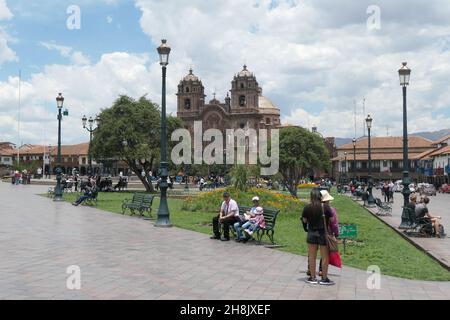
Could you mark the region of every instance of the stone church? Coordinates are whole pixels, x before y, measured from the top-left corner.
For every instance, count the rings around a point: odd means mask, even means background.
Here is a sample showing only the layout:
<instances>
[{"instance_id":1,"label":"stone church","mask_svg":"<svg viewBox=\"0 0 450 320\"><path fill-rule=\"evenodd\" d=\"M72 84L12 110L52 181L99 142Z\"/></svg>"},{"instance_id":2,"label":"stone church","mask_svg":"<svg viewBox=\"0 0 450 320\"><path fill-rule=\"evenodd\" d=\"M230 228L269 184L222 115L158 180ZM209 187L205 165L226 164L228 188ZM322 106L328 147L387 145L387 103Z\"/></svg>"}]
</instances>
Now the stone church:
<instances>
[{"instance_id":1,"label":"stone church","mask_svg":"<svg viewBox=\"0 0 450 320\"><path fill-rule=\"evenodd\" d=\"M261 129L271 129L280 126L280 110L268 99L262 95L262 90L255 77L244 64L243 70L236 74L231 82L231 89L223 102L216 99L214 93L214 98L208 102L205 101L204 87L201 81L197 76L193 74L193 69L189 70L189 74L182 79L178 85L177 116L183 120L185 128L193 132L194 121L202 121L203 131L211 128L220 129L225 136L225 129L244 129L251 128L256 130Z\"/></svg>"}]
</instances>

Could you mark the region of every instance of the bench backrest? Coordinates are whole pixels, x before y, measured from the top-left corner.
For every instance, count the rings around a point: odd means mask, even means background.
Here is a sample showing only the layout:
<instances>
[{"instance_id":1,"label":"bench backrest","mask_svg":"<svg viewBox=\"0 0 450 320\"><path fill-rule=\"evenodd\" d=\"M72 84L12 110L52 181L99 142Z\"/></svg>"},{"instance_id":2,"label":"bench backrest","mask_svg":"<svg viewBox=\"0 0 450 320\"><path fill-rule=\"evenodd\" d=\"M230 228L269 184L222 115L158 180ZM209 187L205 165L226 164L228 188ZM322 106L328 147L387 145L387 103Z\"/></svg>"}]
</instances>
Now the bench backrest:
<instances>
[{"instance_id":1,"label":"bench backrest","mask_svg":"<svg viewBox=\"0 0 450 320\"><path fill-rule=\"evenodd\" d=\"M150 207L152 206L152 201L153 203L154 196L152 195L145 194L143 198L142 199L142 205Z\"/></svg>"},{"instance_id":2,"label":"bench backrest","mask_svg":"<svg viewBox=\"0 0 450 320\"><path fill-rule=\"evenodd\" d=\"M269 209L264 209L264 213L263 213L265 221L266 229L270 229L274 228L277 216L280 211L281 210Z\"/></svg>"},{"instance_id":3,"label":"bench backrest","mask_svg":"<svg viewBox=\"0 0 450 320\"><path fill-rule=\"evenodd\" d=\"M133 196L132 202L135 203L141 203L143 201L145 194L141 193L134 193Z\"/></svg>"}]
</instances>

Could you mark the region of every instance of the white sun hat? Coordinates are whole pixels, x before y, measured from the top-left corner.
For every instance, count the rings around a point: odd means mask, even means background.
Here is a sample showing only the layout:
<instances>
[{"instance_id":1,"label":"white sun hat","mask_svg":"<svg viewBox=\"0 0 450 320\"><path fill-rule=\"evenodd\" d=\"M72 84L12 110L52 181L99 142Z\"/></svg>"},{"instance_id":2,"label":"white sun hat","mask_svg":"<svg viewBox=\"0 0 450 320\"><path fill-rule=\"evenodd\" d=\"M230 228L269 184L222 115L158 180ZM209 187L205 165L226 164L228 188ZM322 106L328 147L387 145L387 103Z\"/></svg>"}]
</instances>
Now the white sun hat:
<instances>
[{"instance_id":1,"label":"white sun hat","mask_svg":"<svg viewBox=\"0 0 450 320\"><path fill-rule=\"evenodd\" d=\"M330 195L328 191L324 190L322 190L320 191L321 195L321 200L322 202L326 202L334 200L334 198Z\"/></svg>"}]
</instances>

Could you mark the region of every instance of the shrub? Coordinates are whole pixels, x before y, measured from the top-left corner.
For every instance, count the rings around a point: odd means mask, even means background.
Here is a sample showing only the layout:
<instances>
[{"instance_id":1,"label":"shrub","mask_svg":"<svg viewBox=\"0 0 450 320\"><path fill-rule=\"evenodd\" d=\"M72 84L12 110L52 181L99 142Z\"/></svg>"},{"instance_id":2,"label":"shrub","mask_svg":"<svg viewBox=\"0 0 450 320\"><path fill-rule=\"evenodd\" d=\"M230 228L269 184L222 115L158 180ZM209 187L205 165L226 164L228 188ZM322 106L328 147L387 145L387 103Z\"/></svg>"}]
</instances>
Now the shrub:
<instances>
[{"instance_id":1,"label":"shrub","mask_svg":"<svg viewBox=\"0 0 450 320\"><path fill-rule=\"evenodd\" d=\"M219 211L222 201L222 194L226 191L230 192L232 199L237 201L238 205L247 206L251 206L253 196L258 196L260 199L260 204L264 207L268 207L278 209L283 213L294 213L299 214L303 207L304 203L298 199L286 194L284 194L274 191L258 188L250 188L246 191L241 191L234 188L228 188L226 189L217 189L213 191L201 193L201 194L195 197L189 197L185 199L182 205L182 210L192 211L215 212Z\"/></svg>"}]
</instances>

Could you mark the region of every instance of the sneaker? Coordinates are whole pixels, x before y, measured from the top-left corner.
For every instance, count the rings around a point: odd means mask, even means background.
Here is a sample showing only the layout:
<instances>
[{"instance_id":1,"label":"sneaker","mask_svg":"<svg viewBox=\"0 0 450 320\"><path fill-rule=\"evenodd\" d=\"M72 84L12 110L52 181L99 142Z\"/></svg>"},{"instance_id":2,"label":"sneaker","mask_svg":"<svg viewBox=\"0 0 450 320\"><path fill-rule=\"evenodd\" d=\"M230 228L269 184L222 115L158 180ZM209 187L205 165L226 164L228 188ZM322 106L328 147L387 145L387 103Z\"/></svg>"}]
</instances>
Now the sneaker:
<instances>
[{"instance_id":1,"label":"sneaker","mask_svg":"<svg viewBox=\"0 0 450 320\"><path fill-rule=\"evenodd\" d=\"M315 278L310 277L306 279L305 282L308 283L313 284L317 284L318 282L319 281Z\"/></svg>"},{"instance_id":2,"label":"sneaker","mask_svg":"<svg viewBox=\"0 0 450 320\"><path fill-rule=\"evenodd\" d=\"M238 242L238 243L243 241L243 239L237 238L236 237L235 241Z\"/></svg>"},{"instance_id":3,"label":"sneaker","mask_svg":"<svg viewBox=\"0 0 450 320\"><path fill-rule=\"evenodd\" d=\"M219 239L222 241L228 241L231 239L228 237L223 237Z\"/></svg>"},{"instance_id":4,"label":"sneaker","mask_svg":"<svg viewBox=\"0 0 450 320\"><path fill-rule=\"evenodd\" d=\"M335 283L328 278L324 279L323 279L319 281L319 284L322 285L326 285L331 286L329 285L334 285Z\"/></svg>"},{"instance_id":5,"label":"sneaker","mask_svg":"<svg viewBox=\"0 0 450 320\"><path fill-rule=\"evenodd\" d=\"M210 239L220 240L220 236L211 236Z\"/></svg>"},{"instance_id":6,"label":"sneaker","mask_svg":"<svg viewBox=\"0 0 450 320\"><path fill-rule=\"evenodd\" d=\"M244 231L246 234L250 234L250 231L248 229L244 229Z\"/></svg>"},{"instance_id":7,"label":"sneaker","mask_svg":"<svg viewBox=\"0 0 450 320\"><path fill-rule=\"evenodd\" d=\"M253 231L248 231L247 233L250 235L254 234L253 233Z\"/></svg>"}]
</instances>

